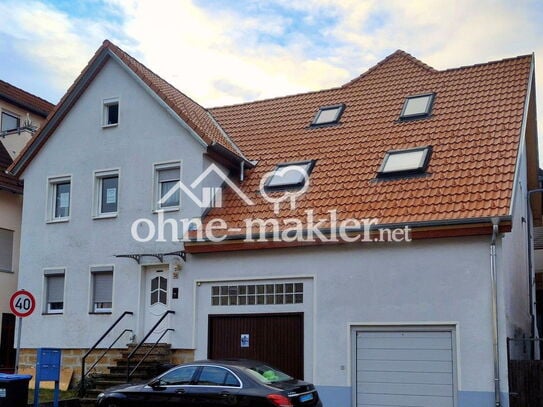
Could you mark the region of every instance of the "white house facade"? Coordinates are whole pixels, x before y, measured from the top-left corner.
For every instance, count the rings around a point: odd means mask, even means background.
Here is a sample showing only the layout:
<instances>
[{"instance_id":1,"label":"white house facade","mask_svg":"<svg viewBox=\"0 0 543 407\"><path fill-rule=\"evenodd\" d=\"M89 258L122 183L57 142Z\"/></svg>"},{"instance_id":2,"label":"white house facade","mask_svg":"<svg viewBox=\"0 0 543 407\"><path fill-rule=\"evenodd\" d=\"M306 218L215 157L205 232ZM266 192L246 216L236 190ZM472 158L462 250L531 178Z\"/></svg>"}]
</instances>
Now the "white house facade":
<instances>
[{"instance_id":1,"label":"white house facade","mask_svg":"<svg viewBox=\"0 0 543 407\"><path fill-rule=\"evenodd\" d=\"M81 355L126 311L130 312L109 335L110 341L124 329L132 329L115 347L144 339L172 344L174 362L196 359L238 357L262 359L316 385L325 406L413 405L463 407L508 405L506 337L534 336L529 291L527 193L537 182L537 139L534 128L533 59L529 56L448 71L435 71L400 50L352 82L340 88L230 107L205 110L107 40L56 108L41 132L9 170L25 180L19 284L36 295L39 310L23 322L23 363L30 363L37 347L61 347L65 353L64 364L78 369ZM253 231L243 219L276 219L284 232L284 219L303 218L301 236L307 233L307 211L314 209L315 217L327 217L317 240L271 239L273 221L256 239L246 239ZM340 221L379 219L368 231L371 241L326 241L335 230L329 211L336 209ZM296 208L274 203L286 192L294 193L308 187L296 197ZM381 230L397 230L400 242L390 237L374 242ZM462 93L475 105L460 110ZM306 177L286 173L294 167L304 169ZM360 224L349 229L346 238L360 231ZM495 88L481 96L478 86ZM167 311L171 311L155 330L151 329ZM193 220L195 227L183 226L183 220Z\"/></svg>"}]
</instances>

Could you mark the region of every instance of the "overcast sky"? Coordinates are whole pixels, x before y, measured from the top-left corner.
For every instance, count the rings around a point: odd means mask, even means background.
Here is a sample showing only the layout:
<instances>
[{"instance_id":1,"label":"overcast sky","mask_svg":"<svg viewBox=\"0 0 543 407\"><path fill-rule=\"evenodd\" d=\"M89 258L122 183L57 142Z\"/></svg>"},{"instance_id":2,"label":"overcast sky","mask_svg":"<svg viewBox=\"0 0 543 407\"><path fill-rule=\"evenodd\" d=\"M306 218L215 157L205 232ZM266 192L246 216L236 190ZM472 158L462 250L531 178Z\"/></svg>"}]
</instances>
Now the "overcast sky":
<instances>
[{"instance_id":1,"label":"overcast sky","mask_svg":"<svg viewBox=\"0 0 543 407\"><path fill-rule=\"evenodd\" d=\"M535 52L537 58L543 58L543 0L535 0L238 0L29 0L0 0L0 78L55 103L59 100L104 40L108 38L205 107L209 107L337 86L349 81L397 49L403 49L436 69L443 69L500 59ZM538 95L543 93L543 63L537 63ZM539 100L539 121L543 123L543 101Z\"/></svg>"}]
</instances>

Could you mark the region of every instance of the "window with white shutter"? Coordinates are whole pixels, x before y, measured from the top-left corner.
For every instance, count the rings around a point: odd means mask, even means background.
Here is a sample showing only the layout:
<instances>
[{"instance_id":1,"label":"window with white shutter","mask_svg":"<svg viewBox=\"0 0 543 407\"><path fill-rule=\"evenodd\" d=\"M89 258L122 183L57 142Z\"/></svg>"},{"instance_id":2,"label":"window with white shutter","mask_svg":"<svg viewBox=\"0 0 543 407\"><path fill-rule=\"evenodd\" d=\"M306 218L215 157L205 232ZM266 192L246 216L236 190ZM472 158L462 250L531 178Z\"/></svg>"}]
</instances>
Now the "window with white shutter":
<instances>
[{"instance_id":1,"label":"window with white shutter","mask_svg":"<svg viewBox=\"0 0 543 407\"><path fill-rule=\"evenodd\" d=\"M113 267L91 267L92 281L92 288L93 292L92 301L92 312L98 313L105 312L110 313L112 310Z\"/></svg>"},{"instance_id":2,"label":"window with white shutter","mask_svg":"<svg viewBox=\"0 0 543 407\"><path fill-rule=\"evenodd\" d=\"M46 307L46 313L63 313L64 309L64 279L65 281L64 269L51 269L45 271Z\"/></svg>"}]
</instances>

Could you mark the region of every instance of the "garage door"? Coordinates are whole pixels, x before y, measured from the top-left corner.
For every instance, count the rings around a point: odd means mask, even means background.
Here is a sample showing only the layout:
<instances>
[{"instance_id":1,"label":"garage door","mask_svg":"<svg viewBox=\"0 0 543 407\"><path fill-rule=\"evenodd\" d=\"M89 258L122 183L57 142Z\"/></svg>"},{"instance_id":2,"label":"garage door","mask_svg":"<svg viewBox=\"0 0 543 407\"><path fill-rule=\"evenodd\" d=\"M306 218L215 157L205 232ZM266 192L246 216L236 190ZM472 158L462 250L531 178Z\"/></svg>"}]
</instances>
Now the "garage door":
<instances>
[{"instance_id":1,"label":"garage door","mask_svg":"<svg viewBox=\"0 0 543 407\"><path fill-rule=\"evenodd\" d=\"M412 406L427 407L454 407L454 376L452 331L431 332L427 331L405 331L360 331L356 333L356 407L383 406L408 407Z\"/></svg>"},{"instance_id":2,"label":"garage door","mask_svg":"<svg viewBox=\"0 0 543 407\"><path fill-rule=\"evenodd\" d=\"M304 359L303 336L304 328L303 313L289 314L279 314L224 315L209 315L209 323L208 358L214 359L233 358L242 358L259 360L275 366L296 378L303 379L304 373L303 363Z\"/></svg>"}]
</instances>

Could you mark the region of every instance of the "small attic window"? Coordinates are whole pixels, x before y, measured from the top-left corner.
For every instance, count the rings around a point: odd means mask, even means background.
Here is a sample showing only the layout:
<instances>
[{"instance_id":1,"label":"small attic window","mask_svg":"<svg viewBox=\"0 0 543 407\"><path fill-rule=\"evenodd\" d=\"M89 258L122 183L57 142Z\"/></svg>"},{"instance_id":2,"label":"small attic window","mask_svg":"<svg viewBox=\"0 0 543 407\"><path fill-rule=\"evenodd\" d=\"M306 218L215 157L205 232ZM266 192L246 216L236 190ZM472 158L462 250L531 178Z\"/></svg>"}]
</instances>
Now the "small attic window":
<instances>
[{"instance_id":1,"label":"small attic window","mask_svg":"<svg viewBox=\"0 0 543 407\"><path fill-rule=\"evenodd\" d=\"M305 185L305 181L310 174L316 161L312 160L308 161L281 164L277 165L273 174L267 180L265 186L266 189L296 188L300 188Z\"/></svg>"},{"instance_id":2,"label":"small attic window","mask_svg":"<svg viewBox=\"0 0 543 407\"><path fill-rule=\"evenodd\" d=\"M103 101L103 112L102 127L109 127L118 125L119 121L119 98L113 98L111 99L107 99Z\"/></svg>"},{"instance_id":3,"label":"small attic window","mask_svg":"<svg viewBox=\"0 0 543 407\"><path fill-rule=\"evenodd\" d=\"M334 124L338 123L341 116L345 108L345 104L336 104L338 105L325 106L320 108L316 114L311 124L312 127Z\"/></svg>"},{"instance_id":4,"label":"small attic window","mask_svg":"<svg viewBox=\"0 0 543 407\"><path fill-rule=\"evenodd\" d=\"M410 119L423 118L429 116L431 111L435 94L431 93L432 94L427 94L412 96L407 97L405 101L400 115L400 119L405 120Z\"/></svg>"},{"instance_id":5,"label":"small attic window","mask_svg":"<svg viewBox=\"0 0 543 407\"><path fill-rule=\"evenodd\" d=\"M386 153L381 166L378 172L378 177L383 177L399 175L410 175L425 172L428 166L432 149L430 146L399 150L391 150Z\"/></svg>"}]
</instances>

